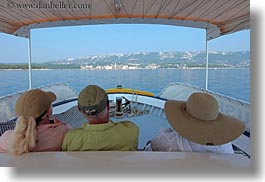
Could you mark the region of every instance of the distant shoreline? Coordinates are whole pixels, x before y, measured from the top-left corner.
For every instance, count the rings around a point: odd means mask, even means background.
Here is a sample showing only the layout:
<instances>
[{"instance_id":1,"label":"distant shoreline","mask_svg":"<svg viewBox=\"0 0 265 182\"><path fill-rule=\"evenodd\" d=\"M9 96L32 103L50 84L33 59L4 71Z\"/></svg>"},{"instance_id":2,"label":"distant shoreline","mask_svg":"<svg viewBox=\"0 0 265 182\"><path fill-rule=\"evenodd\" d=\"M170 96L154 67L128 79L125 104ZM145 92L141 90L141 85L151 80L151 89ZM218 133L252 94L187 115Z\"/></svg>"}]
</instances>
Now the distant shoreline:
<instances>
[{"instance_id":1,"label":"distant shoreline","mask_svg":"<svg viewBox=\"0 0 265 182\"><path fill-rule=\"evenodd\" d=\"M107 71L108 70L152 70L169 69L183 70L194 69L206 69L202 67L191 67L189 68L155 68L157 69L143 68L127 69L80 69L82 68L78 69L65 68L59 69L60 68L52 69L33 69L31 70L38 71L42 71L59 70L81 70L88 71L103 70ZM210 67L207 69L211 70L222 69L247 69L251 67L228 67L230 68L226 67ZM0 69L2 71L27 71L30 69Z\"/></svg>"},{"instance_id":2,"label":"distant shoreline","mask_svg":"<svg viewBox=\"0 0 265 182\"><path fill-rule=\"evenodd\" d=\"M206 63L206 55L204 51L186 52L182 52L176 51L174 52L143 52L124 54L111 54L95 56L91 56L75 58L69 58L56 61L44 62L42 63L32 62L31 67L33 70L60 69L73 69L96 70L122 70L145 69L205 69ZM217 69L221 68L222 69L246 68L250 67L250 51L246 51L226 52L218 51L216 52L209 52L208 68ZM0 63L0 69L23 69L27 70L29 66L26 61L23 63Z\"/></svg>"}]
</instances>

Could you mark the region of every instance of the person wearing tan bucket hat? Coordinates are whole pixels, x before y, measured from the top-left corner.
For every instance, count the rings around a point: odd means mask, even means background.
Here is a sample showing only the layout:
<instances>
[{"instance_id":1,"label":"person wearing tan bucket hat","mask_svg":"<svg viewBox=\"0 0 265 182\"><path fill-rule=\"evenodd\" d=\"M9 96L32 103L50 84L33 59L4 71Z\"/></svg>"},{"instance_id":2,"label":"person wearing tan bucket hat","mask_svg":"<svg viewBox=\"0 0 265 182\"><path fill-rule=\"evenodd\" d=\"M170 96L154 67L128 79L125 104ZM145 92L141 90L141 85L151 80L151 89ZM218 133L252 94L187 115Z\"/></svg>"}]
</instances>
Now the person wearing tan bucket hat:
<instances>
[{"instance_id":1,"label":"person wearing tan bucket hat","mask_svg":"<svg viewBox=\"0 0 265 182\"><path fill-rule=\"evenodd\" d=\"M70 128L70 126L60 121L56 118L50 119L52 112L52 102L56 100L56 95L52 92L46 92L39 89L33 89L23 93L18 99L16 103L15 109L17 116L16 126L14 130L8 130L1 136L0 141L0 152L5 152L7 151L13 154L18 155L29 152L46 151L57 151L61 150L62 142L65 134Z\"/></svg>"},{"instance_id":2,"label":"person wearing tan bucket hat","mask_svg":"<svg viewBox=\"0 0 265 182\"><path fill-rule=\"evenodd\" d=\"M86 119L81 128L77 128L70 131L66 134L62 146L62 150L69 151L97 151L101 150L116 151L133 151L137 150L138 146L138 141L139 129L133 122L127 121L114 122L110 120L109 115L109 105L108 96L105 90L96 85L88 85L79 93L78 100L78 108L80 112Z\"/></svg>"},{"instance_id":3,"label":"person wearing tan bucket hat","mask_svg":"<svg viewBox=\"0 0 265 182\"><path fill-rule=\"evenodd\" d=\"M242 134L245 128L245 124L237 119L225 115L219 112L219 105L217 100L210 94L197 92L192 94L187 101L183 101L169 100L165 102L165 112L167 120L173 129L169 128L160 130L159 134L152 139L150 144L147 148L147 150L172 151L186 151L193 152L191 151L204 152L229 153L234 153L231 142Z\"/></svg>"}]
</instances>

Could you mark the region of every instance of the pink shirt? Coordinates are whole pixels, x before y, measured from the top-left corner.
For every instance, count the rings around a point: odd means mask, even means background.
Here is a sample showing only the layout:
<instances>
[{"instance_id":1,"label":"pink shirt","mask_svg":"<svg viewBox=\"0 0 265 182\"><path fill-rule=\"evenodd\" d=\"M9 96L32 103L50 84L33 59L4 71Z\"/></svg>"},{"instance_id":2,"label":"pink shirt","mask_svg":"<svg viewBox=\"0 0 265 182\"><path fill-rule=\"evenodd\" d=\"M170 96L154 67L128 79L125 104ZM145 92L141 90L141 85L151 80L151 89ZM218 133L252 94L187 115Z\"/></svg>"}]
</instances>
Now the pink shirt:
<instances>
[{"instance_id":1,"label":"pink shirt","mask_svg":"<svg viewBox=\"0 0 265 182\"><path fill-rule=\"evenodd\" d=\"M42 125L37 127L37 134L38 140L37 145L33 150L34 152L47 151L60 151L64 137L67 131L71 129L67 124L60 122L57 119L55 124L48 124ZM7 152L8 141L10 137L14 130L7 130L0 138L0 152Z\"/></svg>"}]
</instances>

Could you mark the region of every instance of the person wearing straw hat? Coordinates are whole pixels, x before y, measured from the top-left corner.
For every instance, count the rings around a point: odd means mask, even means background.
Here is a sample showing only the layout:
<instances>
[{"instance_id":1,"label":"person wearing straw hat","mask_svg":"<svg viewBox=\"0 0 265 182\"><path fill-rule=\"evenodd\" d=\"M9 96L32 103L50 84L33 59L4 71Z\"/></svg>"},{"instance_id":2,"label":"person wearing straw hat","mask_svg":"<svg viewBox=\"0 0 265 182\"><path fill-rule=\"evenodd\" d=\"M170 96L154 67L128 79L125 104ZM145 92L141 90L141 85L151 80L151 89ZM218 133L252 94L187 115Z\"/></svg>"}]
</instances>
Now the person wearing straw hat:
<instances>
[{"instance_id":1,"label":"person wearing straw hat","mask_svg":"<svg viewBox=\"0 0 265 182\"><path fill-rule=\"evenodd\" d=\"M199 93L194 93L189 97L187 101L183 101L169 100L165 102L165 113L168 121L172 128L162 128L158 134L152 139L149 145L147 145L145 150L160 151L172 151L195 152L204 152L227 153L234 153L231 142L242 134L245 128L245 124L237 119L225 115L219 112L219 105L217 100L212 96L210 94L197 92Z\"/></svg>"},{"instance_id":2,"label":"person wearing straw hat","mask_svg":"<svg viewBox=\"0 0 265 182\"><path fill-rule=\"evenodd\" d=\"M132 122L128 121L112 122L109 117L109 105L108 96L105 90L95 85L88 85L79 93L78 98L78 109L84 116L87 120L82 126L81 128L76 128L68 132L65 136L62 147L62 150L67 151L97 151L101 150L108 151L133 151L137 150L138 146L138 142L139 128Z\"/></svg>"},{"instance_id":3,"label":"person wearing straw hat","mask_svg":"<svg viewBox=\"0 0 265 182\"><path fill-rule=\"evenodd\" d=\"M17 115L16 126L14 130L8 130L1 136L0 141L0 152L9 152L16 155L20 155L24 153L30 152L47 151L60 151L64 136L67 131L71 129L67 124L63 123L56 118L50 120L52 113L52 102L56 100L56 95L52 92L46 92L39 89L33 89L23 93L18 99L16 103L15 110Z\"/></svg>"}]
</instances>

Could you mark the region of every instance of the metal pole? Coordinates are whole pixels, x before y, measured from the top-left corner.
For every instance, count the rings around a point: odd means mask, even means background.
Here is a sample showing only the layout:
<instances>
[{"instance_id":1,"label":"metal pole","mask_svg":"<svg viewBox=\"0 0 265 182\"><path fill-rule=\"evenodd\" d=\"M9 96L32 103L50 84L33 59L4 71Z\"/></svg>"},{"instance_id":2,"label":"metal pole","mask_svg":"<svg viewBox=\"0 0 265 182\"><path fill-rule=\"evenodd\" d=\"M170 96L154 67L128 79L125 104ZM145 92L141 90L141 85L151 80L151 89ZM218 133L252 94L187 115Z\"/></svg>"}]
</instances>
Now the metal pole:
<instances>
[{"instance_id":1,"label":"metal pole","mask_svg":"<svg viewBox=\"0 0 265 182\"><path fill-rule=\"evenodd\" d=\"M208 90L208 45L207 34L207 30L206 32L206 76L205 80L206 78L205 83L205 90Z\"/></svg>"},{"instance_id":2,"label":"metal pole","mask_svg":"<svg viewBox=\"0 0 265 182\"><path fill-rule=\"evenodd\" d=\"M29 32L28 47L28 65L29 79L29 88L31 91L32 87L32 75L31 60L31 37Z\"/></svg>"}]
</instances>

